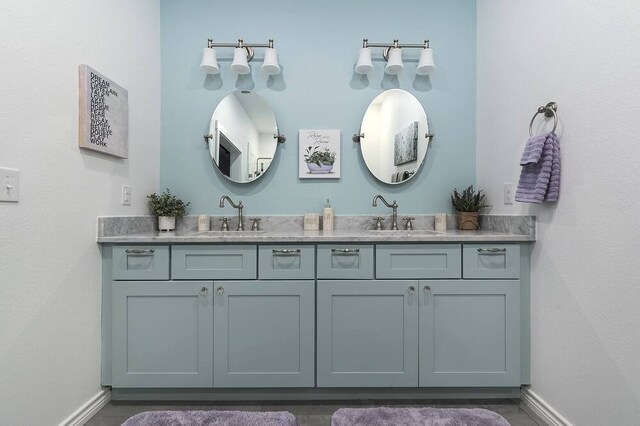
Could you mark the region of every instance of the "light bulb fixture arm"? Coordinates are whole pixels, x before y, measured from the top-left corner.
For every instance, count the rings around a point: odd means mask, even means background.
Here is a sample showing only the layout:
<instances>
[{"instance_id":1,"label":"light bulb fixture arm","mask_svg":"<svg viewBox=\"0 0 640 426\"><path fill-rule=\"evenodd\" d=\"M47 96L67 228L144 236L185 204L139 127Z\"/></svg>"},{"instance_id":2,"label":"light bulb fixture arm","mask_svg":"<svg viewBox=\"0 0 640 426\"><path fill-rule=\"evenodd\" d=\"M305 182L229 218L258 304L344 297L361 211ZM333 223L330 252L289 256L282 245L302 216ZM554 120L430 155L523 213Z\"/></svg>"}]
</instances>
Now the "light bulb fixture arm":
<instances>
[{"instance_id":1,"label":"light bulb fixture arm","mask_svg":"<svg viewBox=\"0 0 640 426\"><path fill-rule=\"evenodd\" d=\"M210 48L221 47L225 47L244 48L247 52L247 60L250 61L254 58L254 53L253 48L273 48L273 39L269 39L268 43L245 43L243 39L238 39L237 43L230 43L214 42L213 39L208 39L207 47Z\"/></svg>"},{"instance_id":2,"label":"light bulb fixture arm","mask_svg":"<svg viewBox=\"0 0 640 426\"><path fill-rule=\"evenodd\" d=\"M383 53L384 59L388 61L389 57L389 53L391 49L400 48L421 48L426 49L430 47L430 41L425 39L423 43L399 43L398 39L396 39L391 43L372 43L367 40L369 39L363 39L363 48L374 47L380 47L384 48Z\"/></svg>"}]
</instances>

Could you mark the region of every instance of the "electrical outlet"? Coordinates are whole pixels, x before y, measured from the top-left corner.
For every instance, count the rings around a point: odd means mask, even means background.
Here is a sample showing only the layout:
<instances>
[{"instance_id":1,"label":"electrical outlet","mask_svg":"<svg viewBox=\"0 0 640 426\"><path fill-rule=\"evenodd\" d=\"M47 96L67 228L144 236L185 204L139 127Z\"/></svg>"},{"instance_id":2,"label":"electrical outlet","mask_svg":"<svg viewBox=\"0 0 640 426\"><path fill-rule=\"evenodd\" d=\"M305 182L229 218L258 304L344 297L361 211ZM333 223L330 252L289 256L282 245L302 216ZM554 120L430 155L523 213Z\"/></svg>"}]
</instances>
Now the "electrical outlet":
<instances>
[{"instance_id":1,"label":"electrical outlet","mask_svg":"<svg viewBox=\"0 0 640 426\"><path fill-rule=\"evenodd\" d=\"M514 202L514 187L513 183L505 183L504 186L504 204L506 205L515 203Z\"/></svg>"},{"instance_id":2,"label":"electrical outlet","mask_svg":"<svg viewBox=\"0 0 640 426\"><path fill-rule=\"evenodd\" d=\"M127 185L122 185L122 205L131 205L131 186Z\"/></svg>"},{"instance_id":3,"label":"electrical outlet","mask_svg":"<svg viewBox=\"0 0 640 426\"><path fill-rule=\"evenodd\" d=\"M0 168L0 202L19 202L19 171L15 169L5 168Z\"/></svg>"}]
</instances>

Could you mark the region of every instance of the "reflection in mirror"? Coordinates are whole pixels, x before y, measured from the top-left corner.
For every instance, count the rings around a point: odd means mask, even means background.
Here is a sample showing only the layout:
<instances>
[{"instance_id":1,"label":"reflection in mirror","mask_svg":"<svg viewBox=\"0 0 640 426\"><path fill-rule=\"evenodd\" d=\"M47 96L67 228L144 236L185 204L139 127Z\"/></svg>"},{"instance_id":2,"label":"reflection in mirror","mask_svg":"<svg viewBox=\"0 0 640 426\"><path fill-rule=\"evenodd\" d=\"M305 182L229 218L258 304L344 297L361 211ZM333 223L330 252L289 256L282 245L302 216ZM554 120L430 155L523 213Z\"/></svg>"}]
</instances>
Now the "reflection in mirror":
<instances>
[{"instance_id":1,"label":"reflection in mirror","mask_svg":"<svg viewBox=\"0 0 640 426\"><path fill-rule=\"evenodd\" d=\"M214 163L222 174L232 181L238 183L245 183L253 181L263 175L270 166L277 149L278 142L274 135L278 134L275 117L268 103L260 96L253 92L244 90L236 90L225 96L215 109L210 122L210 133L212 137L209 142L209 151Z\"/></svg>"},{"instance_id":2,"label":"reflection in mirror","mask_svg":"<svg viewBox=\"0 0 640 426\"><path fill-rule=\"evenodd\" d=\"M360 139L361 150L364 160L370 172L380 181L390 184L399 184L413 178L423 164L427 151L430 138L426 113L417 98L404 90L392 89L384 92L375 98L368 108L362 121L361 132L365 136Z\"/></svg>"}]
</instances>

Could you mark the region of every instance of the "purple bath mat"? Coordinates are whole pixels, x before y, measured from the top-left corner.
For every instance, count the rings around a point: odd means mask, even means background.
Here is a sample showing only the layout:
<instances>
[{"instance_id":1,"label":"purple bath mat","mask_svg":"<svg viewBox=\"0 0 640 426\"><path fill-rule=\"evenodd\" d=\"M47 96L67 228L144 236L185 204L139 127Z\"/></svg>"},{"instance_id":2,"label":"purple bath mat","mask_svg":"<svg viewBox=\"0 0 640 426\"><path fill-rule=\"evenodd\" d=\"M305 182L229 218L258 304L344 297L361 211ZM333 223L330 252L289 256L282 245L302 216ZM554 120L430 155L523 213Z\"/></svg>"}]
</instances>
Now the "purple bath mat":
<instances>
[{"instance_id":1,"label":"purple bath mat","mask_svg":"<svg viewBox=\"0 0 640 426\"><path fill-rule=\"evenodd\" d=\"M331 426L511 426L502 416L488 410L476 408L472 409L460 408L397 408L379 407L377 408L343 408L336 411L331 418Z\"/></svg>"},{"instance_id":2,"label":"purple bath mat","mask_svg":"<svg viewBox=\"0 0 640 426\"><path fill-rule=\"evenodd\" d=\"M133 416L125 421L122 426L296 426L297 422L294 415L288 412L257 412L235 411L146 411Z\"/></svg>"}]
</instances>

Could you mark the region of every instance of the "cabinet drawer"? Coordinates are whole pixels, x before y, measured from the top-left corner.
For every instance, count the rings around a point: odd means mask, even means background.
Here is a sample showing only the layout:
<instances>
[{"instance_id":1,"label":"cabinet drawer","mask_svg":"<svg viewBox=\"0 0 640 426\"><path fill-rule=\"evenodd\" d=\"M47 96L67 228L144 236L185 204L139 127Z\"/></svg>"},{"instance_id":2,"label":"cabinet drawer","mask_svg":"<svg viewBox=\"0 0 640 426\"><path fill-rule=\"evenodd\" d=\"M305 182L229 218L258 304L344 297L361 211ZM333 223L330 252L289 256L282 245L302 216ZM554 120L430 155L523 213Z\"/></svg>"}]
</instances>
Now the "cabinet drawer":
<instances>
[{"instance_id":1,"label":"cabinet drawer","mask_svg":"<svg viewBox=\"0 0 640 426\"><path fill-rule=\"evenodd\" d=\"M394 279L399 278L461 278L461 244L422 244L416 245L382 244L376 246L376 278Z\"/></svg>"},{"instance_id":2,"label":"cabinet drawer","mask_svg":"<svg viewBox=\"0 0 640 426\"><path fill-rule=\"evenodd\" d=\"M113 251L112 276L114 280L164 280L169 279L169 246L164 246L137 245L135 246L117 246L113 247Z\"/></svg>"},{"instance_id":3,"label":"cabinet drawer","mask_svg":"<svg viewBox=\"0 0 640 426\"><path fill-rule=\"evenodd\" d=\"M367 245L323 244L318 246L317 261L317 277L320 279L372 279L374 276L374 266L373 245Z\"/></svg>"},{"instance_id":4,"label":"cabinet drawer","mask_svg":"<svg viewBox=\"0 0 640 426\"><path fill-rule=\"evenodd\" d=\"M177 245L172 247L172 278L177 279L255 279L257 275L257 245Z\"/></svg>"},{"instance_id":5,"label":"cabinet drawer","mask_svg":"<svg viewBox=\"0 0 640 426\"><path fill-rule=\"evenodd\" d=\"M258 274L260 279L313 279L315 271L314 268L314 261L315 251L313 245L260 245L258 251Z\"/></svg>"},{"instance_id":6,"label":"cabinet drawer","mask_svg":"<svg viewBox=\"0 0 640 426\"><path fill-rule=\"evenodd\" d=\"M520 246L517 244L464 244L463 249L463 270L464 278L520 278Z\"/></svg>"}]
</instances>

